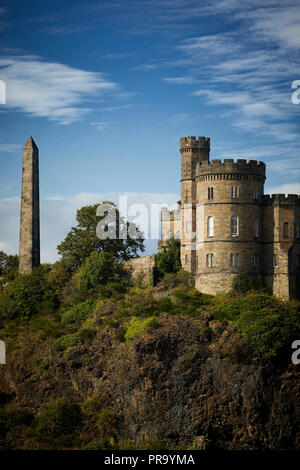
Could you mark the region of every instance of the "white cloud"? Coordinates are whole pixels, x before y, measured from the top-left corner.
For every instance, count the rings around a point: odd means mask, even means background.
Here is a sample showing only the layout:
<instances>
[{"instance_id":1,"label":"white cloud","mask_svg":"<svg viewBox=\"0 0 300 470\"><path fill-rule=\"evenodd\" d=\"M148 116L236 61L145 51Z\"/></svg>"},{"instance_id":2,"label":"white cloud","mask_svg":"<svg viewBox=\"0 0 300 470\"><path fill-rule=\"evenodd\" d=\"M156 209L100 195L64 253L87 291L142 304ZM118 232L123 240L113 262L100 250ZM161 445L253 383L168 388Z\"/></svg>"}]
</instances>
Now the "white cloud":
<instances>
[{"instance_id":1,"label":"white cloud","mask_svg":"<svg viewBox=\"0 0 300 470\"><path fill-rule=\"evenodd\" d=\"M272 186L270 187L267 186L266 191L267 189L267 193L272 194L300 194L300 183L295 182L293 183L284 184L273 187Z\"/></svg>"},{"instance_id":2,"label":"white cloud","mask_svg":"<svg viewBox=\"0 0 300 470\"><path fill-rule=\"evenodd\" d=\"M85 101L118 90L118 86L105 78L102 74L77 69L63 64L46 62L37 57L24 56L20 57L0 58L0 73L7 86L7 108L19 110L38 117L44 117L62 124L69 124L79 119L91 109L82 105Z\"/></svg>"},{"instance_id":3,"label":"white cloud","mask_svg":"<svg viewBox=\"0 0 300 470\"><path fill-rule=\"evenodd\" d=\"M22 147L22 145L20 144L0 144L0 152L10 152L8 153L18 152Z\"/></svg>"},{"instance_id":4,"label":"white cloud","mask_svg":"<svg viewBox=\"0 0 300 470\"><path fill-rule=\"evenodd\" d=\"M163 78L163 82L164 81L167 83L172 83L180 85L190 85L197 84L201 81L200 80L192 76L184 76L182 77L177 77Z\"/></svg>"}]
</instances>

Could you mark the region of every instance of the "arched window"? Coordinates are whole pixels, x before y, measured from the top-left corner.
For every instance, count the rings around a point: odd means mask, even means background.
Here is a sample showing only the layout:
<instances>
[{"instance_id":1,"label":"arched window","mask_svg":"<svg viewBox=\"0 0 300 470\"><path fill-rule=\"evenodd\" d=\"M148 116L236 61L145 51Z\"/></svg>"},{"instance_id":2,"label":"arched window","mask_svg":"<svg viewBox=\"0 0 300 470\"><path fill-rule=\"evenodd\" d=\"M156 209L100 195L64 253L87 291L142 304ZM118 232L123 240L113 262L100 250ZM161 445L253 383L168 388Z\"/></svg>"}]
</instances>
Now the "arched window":
<instances>
[{"instance_id":1,"label":"arched window","mask_svg":"<svg viewBox=\"0 0 300 470\"><path fill-rule=\"evenodd\" d=\"M214 221L213 217L209 216L207 220L207 233L208 237L213 237L214 235Z\"/></svg>"},{"instance_id":2,"label":"arched window","mask_svg":"<svg viewBox=\"0 0 300 470\"><path fill-rule=\"evenodd\" d=\"M288 238L289 237L289 233L288 233L289 231L288 222L285 222L284 225L283 234L284 238Z\"/></svg>"},{"instance_id":3,"label":"arched window","mask_svg":"<svg viewBox=\"0 0 300 470\"><path fill-rule=\"evenodd\" d=\"M238 236L239 234L239 221L238 216L235 215L231 217L231 236Z\"/></svg>"},{"instance_id":4,"label":"arched window","mask_svg":"<svg viewBox=\"0 0 300 470\"><path fill-rule=\"evenodd\" d=\"M206 266L209 267L214 267L215 265L215 257L213 253L208 253L206 256Z\"/></svg>"},{"instance_id":5,"label":"arched window","mask_svg":"<svg viewBox=\"0 0 300 470\"><path fill-rule=\"evenodd\" d=\"M229 259L229 263L231 267L238 267L239 265L239 254L237 253L235 254L231 253Z\"/></svg>"}]
</instances>

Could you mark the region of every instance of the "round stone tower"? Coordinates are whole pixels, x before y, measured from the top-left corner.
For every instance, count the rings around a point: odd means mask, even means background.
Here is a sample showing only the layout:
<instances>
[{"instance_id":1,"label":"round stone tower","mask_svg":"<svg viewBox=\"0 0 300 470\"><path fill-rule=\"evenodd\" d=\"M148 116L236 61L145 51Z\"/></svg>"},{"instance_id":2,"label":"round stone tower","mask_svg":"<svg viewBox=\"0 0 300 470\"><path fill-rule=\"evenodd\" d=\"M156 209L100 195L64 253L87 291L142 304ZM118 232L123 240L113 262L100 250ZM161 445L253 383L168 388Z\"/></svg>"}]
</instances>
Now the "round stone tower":
<instances>
[{"instance_id":1,"label":"round stone tower","mask_svg":"<svg viewBox=\"0 0 300 470\"><path fill-rule=\"evenodd\" d=\"M181 258L182 266L187 270L194 273L196 264L195 242L196 236L196 192L195 173L196 165L205 162L209 162L210 142L210 138L202 137L189 136L180 138L181 166L181 208L182 212L181 219L182 223L181 232L182 236L181 241Z\"/></svg>"},{"instance_id":2,"label":"round stone tower","mask_svg":"<svg viewBox=\"0 0 300 470\"><path fill-rule=\"evenodd\" d=\"M195 188L196 218L196 233L195 268L191 271L195 274L196 286L200 291L213 294L218 291L228 291L231 287L233 277L241 272L256 276L261 274L262 262L261 234L262 230L262 203L264 190L265 172L265 163L257 161L253 161L225 159L223 163L221 160L201 161L195 164L194 174Z\"/></svg>"}]
</instances>

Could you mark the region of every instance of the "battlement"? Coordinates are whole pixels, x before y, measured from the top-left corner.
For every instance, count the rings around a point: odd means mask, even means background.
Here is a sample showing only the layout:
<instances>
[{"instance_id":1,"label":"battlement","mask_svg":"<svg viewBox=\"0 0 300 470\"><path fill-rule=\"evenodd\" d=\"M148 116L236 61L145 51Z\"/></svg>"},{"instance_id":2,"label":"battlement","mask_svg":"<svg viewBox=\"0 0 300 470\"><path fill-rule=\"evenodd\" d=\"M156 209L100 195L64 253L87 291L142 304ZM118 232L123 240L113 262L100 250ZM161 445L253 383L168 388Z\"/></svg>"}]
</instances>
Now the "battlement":
<instances>
[{"instance_id":1,"label":"battlement","mask_svg":"<svg viewBox=\"0 0 300 470\"><path fill-rule=\"evenodd\" d=\"M235 163L234 159L224 159L224 162L220 159L214 159L209 162L209 161L198 162L196 165L195 176L201 176L213 174L240 174L257 175L261 177L265 178L265 173L266 165L264 162L253 160L237 159Z\"/></svg>"},{"instance_id":2,"label":"battlement","mask_svg":"<svg viewBox=\"0 0 300 470\"><path fill-rule=\"evenodd\" d=\"M180 151L182 152L190 148L197 149L204 149L209 150L210 148L210 138L201 136L198 137L198 139L194 136L189 136L187 137L182 137L180 140Z\"/></svg>"},{"instance_id":3,"label":"battlement","mask_svg":"<svg viewBox=\"0 0 300 470\"><path fill-rule=\"evenodd\" d=\"M263 204L269 206L275 205L277 204L296 205L300 205L300 195L294 194L287 194L289 195L281 194L274 194L270 195L264 195L263 198Z\"/></svg>"},{"instance_id":4,"label":"battlement","mask_svg":"<svg viewBox=\"0 0 300 470\"><path fill-rule=\"evenodd\" d=\"M168 208L164 207L162 208L161 209L161 220L164 221L181 220L181 208L169 211Z\"/></svg>"}]
</instances>

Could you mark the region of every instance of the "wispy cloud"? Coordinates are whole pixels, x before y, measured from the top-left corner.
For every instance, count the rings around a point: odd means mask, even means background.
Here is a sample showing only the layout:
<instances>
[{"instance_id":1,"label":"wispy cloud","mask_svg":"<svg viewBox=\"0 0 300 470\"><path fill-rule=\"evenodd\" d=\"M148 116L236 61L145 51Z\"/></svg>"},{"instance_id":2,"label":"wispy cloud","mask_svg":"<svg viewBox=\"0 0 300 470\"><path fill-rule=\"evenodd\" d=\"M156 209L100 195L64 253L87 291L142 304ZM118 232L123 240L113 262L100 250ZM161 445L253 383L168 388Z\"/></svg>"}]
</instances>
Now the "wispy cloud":
<instances>
[{"instance_id":1,"label":"wispy cloud","mask_svg":"<svg viewBox=\"0 0 300 470\"><path fill-rule=\"evenodd\" d=\"M0 144L0 152L10 152L8 153L18 152L22 147L22 145L20 144L13 144L4 143Z\"/></svg>"},{"instance_id":2,"label":"wispy cloud","mask_svg":"<svg viewBox=\"0 0 300 470\"><path fill-rule=\"evenodd\" d=\"M171 83L181 85L191 85L198 84L202 81L192 76L183 76L181 77L171 77L163 78L163 82L164 81L167 83Z\"/></svg>"},{"instance_id":3,"label":"wispy cloud","mask_svg":"<svg viewBox=\"0 0 300 470\"><path fill-rule=\"evenodd\" d=\"M82 106L90 99L119 91L118 85L110 81L102 74L81 70L59 63L47 62L38 57L28 56L21 57L0 57L0 77L6 81L7 89L7 108L22 111L34 116L47 118L62 124L69 124L77 120L90 111L90 107Z\"/></svg>"}]
</instances>

